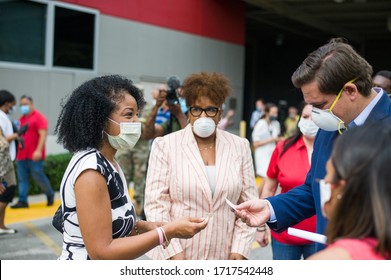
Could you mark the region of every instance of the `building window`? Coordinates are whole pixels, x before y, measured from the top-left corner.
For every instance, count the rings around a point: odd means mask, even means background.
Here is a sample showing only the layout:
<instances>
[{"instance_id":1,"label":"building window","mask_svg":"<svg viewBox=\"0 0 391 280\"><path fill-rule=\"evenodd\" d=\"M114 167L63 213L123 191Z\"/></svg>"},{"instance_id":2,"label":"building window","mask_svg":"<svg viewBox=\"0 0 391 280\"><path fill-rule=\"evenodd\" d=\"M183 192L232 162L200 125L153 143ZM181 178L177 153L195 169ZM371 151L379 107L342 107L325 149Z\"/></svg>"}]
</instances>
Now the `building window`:
<instances>
[{"instance_id":1,"label":"building window","mask_svg":"<svg viewBox=\"0 0 391 280\"><path fill-rule=\"evenodd\" d=\"M96 70L97 40L97 29L99 13L94 10L63 3L59 2L36 0L31 1L21 0L12 0L10 1L0 2L0 65L5 64L10 66L23 67L36 66L44 68L52 68L90 70Z\"/></svg>"},{"instance_id":2,"label":"building window","mask_svg":"<svg viewBox=\"0 0 391 280\"><path fill-rule=\"evenodd\" d=\"M3 61L36 64L44 65L45 61L45 39L46 27L45 23L46 13L46 5L34 2L18 1L11 1L7 2L0 2L0 60Z\"/></svg>"},{"instance_id":3,"label":"building window","mask_svg":"<svg viewBox=\"0 0 391 280\"><path fill-rule=\"evenodd\" d=\"M94 15L65 8L59 7L55 7L55 27L54 38L53 61L53 65L57 66L82 68L93 69L94 40Z\"/></svg>"}]
</instances>

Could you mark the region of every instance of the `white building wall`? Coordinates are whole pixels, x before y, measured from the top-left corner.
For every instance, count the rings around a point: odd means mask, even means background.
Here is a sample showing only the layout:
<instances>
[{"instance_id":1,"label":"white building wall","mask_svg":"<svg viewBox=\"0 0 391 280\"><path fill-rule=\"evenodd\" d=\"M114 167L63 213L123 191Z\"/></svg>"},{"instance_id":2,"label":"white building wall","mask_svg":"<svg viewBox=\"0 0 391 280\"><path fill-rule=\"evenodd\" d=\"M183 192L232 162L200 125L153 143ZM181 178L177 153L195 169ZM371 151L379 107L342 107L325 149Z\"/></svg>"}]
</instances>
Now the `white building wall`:
<instances>
[{"instance_id":1,"label":"white building wall","mask_svg":"<svg viewBox=\"0 0 391 280\"><path fill-rule=\"evenodd\" d=\"M232 129L233 133L238 131L242 105L244 69L244 46L233 44L163 28L108 16L101 15L99 27L98 59L97 72L50 70L31 70L19 68L12 68L0 67L0 88L6 89L13 93L18 100L24 93L33 96L35 107L47 116L49 121L49 134L47 144L47 154L65 152L63 148L56 143L56 138L53 134L60 109L60 102L65 97L75 88L85 81L98 75L113 74L119 74L129 77L136 83L143 84L157 83L163 81L170 75L178 75L182 80L191 73L202 71L211 71L222 72L231 80L234 91L234 96L237 100L237 108L234 121L235 125ZM145 92L147 101L151 101L150 92ZM19 117L18 112L13 115L15 119Z\"/></svg>"}]
</instances>

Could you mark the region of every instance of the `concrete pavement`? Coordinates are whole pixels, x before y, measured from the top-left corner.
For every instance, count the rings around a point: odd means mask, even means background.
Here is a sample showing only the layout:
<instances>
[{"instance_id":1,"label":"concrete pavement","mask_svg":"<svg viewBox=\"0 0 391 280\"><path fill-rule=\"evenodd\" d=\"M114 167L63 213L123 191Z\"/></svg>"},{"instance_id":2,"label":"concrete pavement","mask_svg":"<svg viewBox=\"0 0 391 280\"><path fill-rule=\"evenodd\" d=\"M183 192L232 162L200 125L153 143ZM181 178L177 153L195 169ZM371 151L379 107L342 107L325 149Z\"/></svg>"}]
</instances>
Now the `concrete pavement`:
<instances>
[{"instance_id":1,"label":"concrete pavement","mask_svg":"<svg viewBox=\"0 0 391 280\"><path fill-rule=\"evenodd\" d=\"M59 194L56 192L54 206L46 207L46 195L35 195L29 197L29 208L23 209L12 209L7 206L5 222L8 227L15 228L19 232L13 235L0 235L0 260L56 260L60 254L62 243L62 235L51 225L52 217L60 204ZM272 260L271 246L269 245L263 249L254 241L252 248L250 259L255 260ZM148 259L145 255L138 259ZM12 204L16 202L17 197Z\"/></svg>"}]
</instances>

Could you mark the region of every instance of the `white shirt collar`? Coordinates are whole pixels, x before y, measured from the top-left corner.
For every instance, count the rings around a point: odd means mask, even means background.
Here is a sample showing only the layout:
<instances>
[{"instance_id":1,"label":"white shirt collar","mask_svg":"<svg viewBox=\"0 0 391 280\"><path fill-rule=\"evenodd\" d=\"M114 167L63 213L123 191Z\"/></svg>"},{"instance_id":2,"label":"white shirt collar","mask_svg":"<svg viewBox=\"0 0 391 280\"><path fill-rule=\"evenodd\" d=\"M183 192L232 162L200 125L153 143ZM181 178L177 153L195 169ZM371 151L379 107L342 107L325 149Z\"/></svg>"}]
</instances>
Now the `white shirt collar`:
<instances>
[{"instance_id":1,"label":"white shirt collar","mask_svg":"<svg viewBox=\"0 0 391 280\"><path fill-rule=\"evenodd\" d=\"M373 109L378 102L381 98L384 93L383 89L375 87L375 88L372 89L378 94L376 96L354 120L354 123L358 126L363 125L366 120Z\"/></svg>"}]
</instances>

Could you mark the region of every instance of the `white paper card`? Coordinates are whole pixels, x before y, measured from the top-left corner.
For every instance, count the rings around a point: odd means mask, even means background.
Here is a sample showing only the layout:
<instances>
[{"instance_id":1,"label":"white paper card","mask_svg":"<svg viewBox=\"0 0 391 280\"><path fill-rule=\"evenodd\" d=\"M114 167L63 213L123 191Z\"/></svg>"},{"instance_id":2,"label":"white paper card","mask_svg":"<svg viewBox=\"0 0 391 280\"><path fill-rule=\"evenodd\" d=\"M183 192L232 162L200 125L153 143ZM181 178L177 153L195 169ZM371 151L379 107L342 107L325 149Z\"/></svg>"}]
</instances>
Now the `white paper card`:
<instances>
[{"instance_id":1,"label":"white paper card","mask_svg":"<svg viewBox=\"0 0 391 280\"><path fill-rule=\"evenodd\" d=\"M327 244L327 237L324 235L311 232L294 228L290 227L288 229L288 234L315 242L323 244Z\"/></svg>"},{"instance_id":2,"label":"white paper card","mask_svg":"<svg viewBox=\"0 0 391 280\"><path fill-rule=\"evenodd\" d=\"M234 204L226 198L225 197L226 202L230 207L236 211L239 211L236 209L236 205Z\"/></svg>"}]
</instances>

